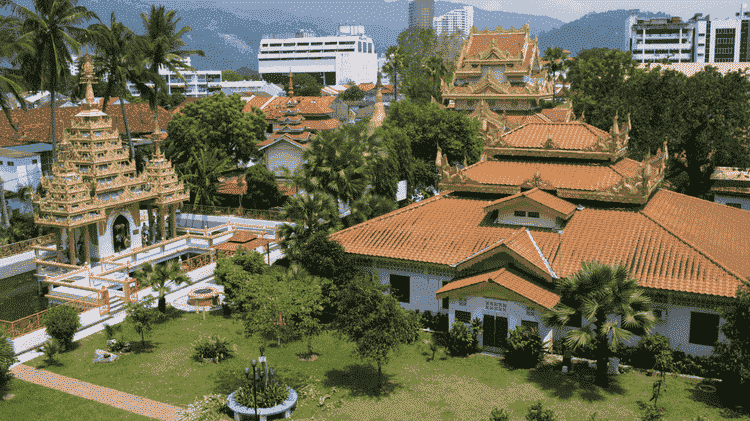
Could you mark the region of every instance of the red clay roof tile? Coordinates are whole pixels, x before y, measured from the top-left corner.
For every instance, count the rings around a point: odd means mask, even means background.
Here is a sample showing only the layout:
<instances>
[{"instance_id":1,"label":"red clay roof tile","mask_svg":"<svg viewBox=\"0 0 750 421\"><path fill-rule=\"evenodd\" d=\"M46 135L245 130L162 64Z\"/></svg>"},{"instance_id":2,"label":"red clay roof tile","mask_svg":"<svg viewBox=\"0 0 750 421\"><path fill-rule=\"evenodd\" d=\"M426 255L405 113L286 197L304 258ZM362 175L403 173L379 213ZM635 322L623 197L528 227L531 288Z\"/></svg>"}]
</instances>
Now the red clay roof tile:
<instances>
[{"instance_id":1,"label":"red clay roof tile","mask_svg":"<svg viewBox=\"0 0 750 421\"><path fill-rule=\"evenodd\" d=\"M534 187L530 190L506 197L492 202L483 209L487 212L497 209L511 207L520 200L529 200L540 204L559 214L567 220L576 209L575 205L565 200Z\"/></svg>"},{"instance_id":2,"label":"red clay roof tile","mask_svg":"<svg viewBox=\"0 0 750 421\"><path fill-rule=\"evenodd\" d=\"M597 143L600 138L610 138L610 134L586 123L576 121L567 123L527 123L503 135L503 141L508 147L525 148L542 148L549 138L562 149L573 150L583 150Z\"/></svg>"}]
</instances>

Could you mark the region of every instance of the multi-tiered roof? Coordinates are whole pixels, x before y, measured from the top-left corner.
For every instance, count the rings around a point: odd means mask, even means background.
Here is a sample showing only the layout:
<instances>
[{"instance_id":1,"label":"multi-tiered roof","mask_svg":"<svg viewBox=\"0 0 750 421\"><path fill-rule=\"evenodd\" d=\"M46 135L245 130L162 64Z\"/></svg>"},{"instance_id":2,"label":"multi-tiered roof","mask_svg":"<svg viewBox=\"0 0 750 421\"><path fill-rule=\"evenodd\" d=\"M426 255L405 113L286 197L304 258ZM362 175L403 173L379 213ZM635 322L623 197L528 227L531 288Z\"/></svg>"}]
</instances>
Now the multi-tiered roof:
<instances>
[{"instance_id":1,"label":"multi-tiered roof","mask_svg":"<svg viewBox=\"0 0 750 421\"><path fill-rule=\"evenodd\" d=\"M180 203L188 198L189 194L178 180L170 163L163 158L158 146L158 133L155 137L157 152L143 173L137 176L135 165L123 148L118 130L112 127L111 117L92 106L94 99L92 84L94 80L91 59L88 52L84 57L81 81L86 84L86 100L83 111L75 115L71 129L66 131L59 146L59 165L52 166L52 177L42 178L41 183L47 194L33 198L40 208L40 214L35 217L35 224L64 228L74 228L106 220L106 210L156 198L156 205Z\"/></svg>"}]
</instances>

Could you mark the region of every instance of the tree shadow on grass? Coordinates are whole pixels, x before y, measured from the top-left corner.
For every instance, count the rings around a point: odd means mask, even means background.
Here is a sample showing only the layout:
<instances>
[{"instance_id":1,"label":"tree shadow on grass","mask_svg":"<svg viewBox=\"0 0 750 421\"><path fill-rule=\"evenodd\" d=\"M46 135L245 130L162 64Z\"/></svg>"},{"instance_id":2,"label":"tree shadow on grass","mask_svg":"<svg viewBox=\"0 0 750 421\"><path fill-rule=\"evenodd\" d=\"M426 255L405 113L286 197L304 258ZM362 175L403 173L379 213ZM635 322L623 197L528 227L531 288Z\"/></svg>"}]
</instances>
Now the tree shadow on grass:
<instances>
[{"instance_id":1,"label":"tree shadow on grass","mask_svg":"<svg viewBox=\"0 0 750 421\"><path fill-rule=\"evenodd\" d=\"M54 361L50 361L47 359L45 357L37 367L39 369L43 369L51 367L61 367L65 365L58 359L52 360Z\"/></svg>"},{"instance_id":2,"label":"tree shadow on grass","mask_svg":"<svg viewBox=\"0 0 750 421\"><path fill-rule=\"evenodd\" d=\"M743 404L743 397L737 396L733 396L728 391L719 389L717 392L709 393L698 388L698 384L696 387L687 391L691 394L689 398L697 402L703 403L707 406L719 409L720 415L724 418L734 419L747 417L748 411L742 406L737 406Z\"/></svg>"},{"instance_id":3,"label":"tree shadow on grass","mask_svg":"<svg viewBox=\"0 0 750 421\"><path fill-rule=\"evenodd\" d=\"M144 342L138 341L131 342L131 352L137 355L143 353L153 353L158 345L162 344L161 343L148 340Z\"/></svg>"},{"instance_id":4,"label":"tree shadow on grass","mask_svg":"<svg viewBox=\"0 0 750 421\"><path fill-rule=\"evenodd\" d=\"M364 364L351 364L341 369L337 369L329 370L325 375L325 379L321 382L325 388L341 388L349 390L353 397L365 396L370 398L386 396L393 393L397 389L402 388L391 380L395 376L385 373L382 374L381 383L381 388L378 390L378 373L376 365Z\"/></svg>"},{"instance_id":5,"label":"tree shadow on grass","mask_svg":"<svg viewBox=\"0 0 750 421\"><path fill-rule=\"evenodd\" d=\"M172 320L182 318L185 314L185 312L170 306L167 306L164 314L160 312L154 307L155 312L157 316L154 321L154 325L160 325Z\"/></svg>"},{"instance_id":6,"label":"tree shadow on grass","mask_svg":"<svg viewBox=\"0 0 750 421\"><path fill-rule=\"evenodd\" d=\"M555 397L562 399L571 399L576 394L588 402L601 401L606 399L606 394L613 394L624 395L626 391L616 376L609 376L609 386L605 388L598 387L594 382L595 378L595 369L588 366L587 363L579 364L575 364L572 373L566 374L561 373L561 363L552 365L539 365L537 368L528 370L527 379L531 382L548 391L552 391Z\"/></svg>"}]
</instances>

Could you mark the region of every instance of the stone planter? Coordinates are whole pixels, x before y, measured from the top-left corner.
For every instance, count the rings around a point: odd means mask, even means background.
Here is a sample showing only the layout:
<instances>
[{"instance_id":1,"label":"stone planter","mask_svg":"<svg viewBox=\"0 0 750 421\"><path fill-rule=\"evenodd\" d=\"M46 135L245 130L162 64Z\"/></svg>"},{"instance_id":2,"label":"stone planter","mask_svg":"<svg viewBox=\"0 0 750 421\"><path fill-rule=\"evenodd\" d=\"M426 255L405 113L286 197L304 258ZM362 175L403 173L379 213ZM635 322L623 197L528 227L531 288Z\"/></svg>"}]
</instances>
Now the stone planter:
<instances>
[{"instance_id":1,"label":"stone planter","mask_svg":"<svg viewBox=\"0 0 750 421\"><path fill-rule=\"evenodd\" d=\"M289 394L288 398L282 403L271 408L259 408L256 410L261 421L266 421L268 416L284 413L285 418L290 418L292 413L292 408L294 408L298 399L297 391L287 387ZM236 391L229 395L227 399L229 409L233 411L235 421L240 421L243 415L254 417L255 415L255 408L249 408L242 406L236 402L235 397L237 391Z\"/></svg>"},{"instance_id":2,"label":"stone planter","mask_svg":"<svg viewBox=\"0 0 750 421\"><path fill-rule=\"evenodd\" d=\"M207 307L212 306L216 306L218 303L218 292L215 288L211 287L202 287L193 290L188 293L188 304L192 306Z\"/></svg>"}]
</instances>

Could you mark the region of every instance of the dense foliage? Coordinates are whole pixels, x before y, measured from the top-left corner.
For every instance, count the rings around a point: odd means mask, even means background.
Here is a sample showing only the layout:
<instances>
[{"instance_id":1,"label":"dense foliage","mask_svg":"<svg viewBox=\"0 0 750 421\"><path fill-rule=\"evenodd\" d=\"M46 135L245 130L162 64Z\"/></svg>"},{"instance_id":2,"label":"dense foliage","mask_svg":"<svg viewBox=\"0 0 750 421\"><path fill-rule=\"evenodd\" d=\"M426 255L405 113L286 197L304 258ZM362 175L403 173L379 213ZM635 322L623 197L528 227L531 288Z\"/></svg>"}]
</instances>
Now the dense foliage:
<instances>
[{"instance_id":1,"label":"dense foliage","mask_svg":"<svg viewBox=\"0 0 750 421\"><path fill-rule=\"evenodd\" d=\"M10 381L13 377L13 373L10 371L10 367L14 364L18 362L18 360L15 355L11 338L7 335L3 329L0 329L0 396L4 396L4 393Z\"/></svg>"},{"instance_id":2,"label":"dense foliage","mask_svg":"<svg viewBox=\"0 0 750 421\"><path fill-rule=\"evenodd\" d=\"M223 257L218 260L214 274L217 284L224 287L224 294L226 302L235 303L237 296L242 295L242 290L250 280L251 275L267 273L269 268L262 255L254 250L248 250L244 248L240 248L235 252L234 256L228 257ZM238 311L243 311L239 307Z\"/></svg>"},{"instance_id":3,"label":"dense foliage","mask_svg":"<svg viewBox=\"0 0 750 421\"><path fill-rule=\"evenodd\" d=\"M289 397L289 392L285 386L279 382L272 382L263 387L258 386L256 396L253 395L253 382L248 382L248 384L240 388L235 396L237 403L247 408L254 408L255 404L260 408L271 408L284 402Z\"/></svg>"},{"instance_id":4,"label":"dense foliage","mask_svg":"<svg viewBox=\"0 0 750 421\"><path fill-rule=\"evenodd\" d=\"M64 350L70 350L73 342L74 335L81 326L78 314L74 307L66 305L56 305L48 310L44 315L42 321L46 328L47 334L58 341L58 342Z\"/></svg>"},{"instance_id":5,"label":"dense foliage","mask_svg":"<svg viewBox=\"0 0 750 421\"><path fill-rule=\"evenodd\" d=\"M269 171L264 164L254 165L247 169L244 176L244 180L246 184L246 194L242 201L247 207L255 209L268 209L280 205L283 200L283 196L279 190L274 174Z\"/></svg>"},{"instance_id":6,"label":"dense foliage","mask_svg":"<svg viewBox=\"0 0 750 421\"><path fill-rule=\"evenodd\" d=\"M505 349L505 360L509 365L519 368L531 368L535 367L543 360L546 353L543 341L537 329L528 329L522 325L512 330L509 335Z\"/></svg>"},{"instance_id":7,"label":"dense foliage","mask_svg":"<svg viewBox=\"0 0 750 421\"><path fill-rule=\"evenodd\" d=\"M731 305L721 308L721 315L725 322L720 327L720 331L725 335L727 340L717 343L714 349L714 354L717 360L722 362L721 376L723 381L723 389L734 397L745 397L750 387L750 328L750 279L742 281L737 290L736 299Z\"/></svg>"},{"instance_id":8,"label":"dense foliage","mask_svg":"<svg viewBox=\"0 0 750 421\"><path fill-rule=\"evenodd\" d=\"M365 95L364 91L363 91L356 85L352 85L339 95L340 99L347 101L359 101L364 99Z\"/></svg>"},{"instance_id":9,"label":"dense foliage","mask_svg":"<svg viewBox=\"0 0 750 421\"><path fill-rule=\"evenodd\" d=\"M479 351L478 338L479 331L481 329L474 320L472 323L472 328L467 327L465 323L459 322L454 323L449 332L448 341L448 350L453 357L464 356Z\"/></svg>"},{"instance_id":10,"label":"dense foliage","mask_svg":"<svg viewBox=\"0 0 750 421\"><path fill-rule=\"evenodd\" d=\"M145 345L145 335L153 329L153 323L157 320L158 316L152 308L154 300L154 296L147 296L149 297L136 301L132 301L127 304L125 321L131 325L136 333L141 335L142 340L141 343Z\"/></svg>"},{"instance_id":11,"label":"dense foliage","mask_svg":"<svg viewBox=\"0 0 750 421\"><path fill-rule=\"evenodd\" d=\"M231 357L231 353L229 347L229 343L226 338L221 338L217 334L200 337L193 345L195 351L194 356L195 360L200 362L206 359L213 359L214 362L225 360Z\"/></svg>"},{"instance_id":12,"label":"dense foliage","mask_svg":"<svg viewBox=\"0 0 750 421\"><path fill-rule=\"evenodd\" d=\"M306 73L294 73L292 77L294 96L313 96L320 97L322 94L322 90L323 86L316 77ZM289 88L288 77L285 77L283 83L283 88L285 92L289 92Z\"/></svg>"},{"instance_id":13,"label":"dense foliage","mask_svg":"<svg viewBox=\"0 0 750 421\"><path fill-rule=\"evenodd\" d=\"M527 421L556 421L556 417L553 411L549 409L544 409L541 402L537 402L530 407L525 417Z\"/></svg>"}]
</instances>

